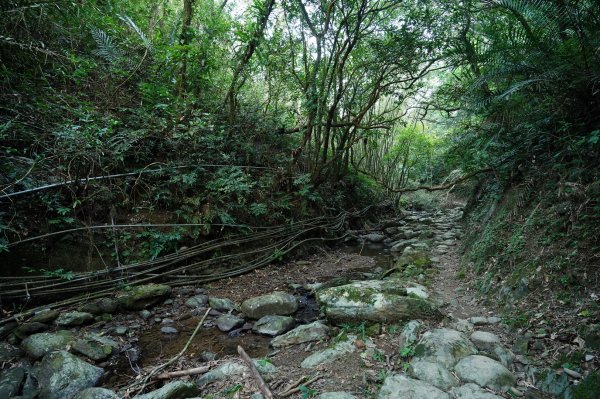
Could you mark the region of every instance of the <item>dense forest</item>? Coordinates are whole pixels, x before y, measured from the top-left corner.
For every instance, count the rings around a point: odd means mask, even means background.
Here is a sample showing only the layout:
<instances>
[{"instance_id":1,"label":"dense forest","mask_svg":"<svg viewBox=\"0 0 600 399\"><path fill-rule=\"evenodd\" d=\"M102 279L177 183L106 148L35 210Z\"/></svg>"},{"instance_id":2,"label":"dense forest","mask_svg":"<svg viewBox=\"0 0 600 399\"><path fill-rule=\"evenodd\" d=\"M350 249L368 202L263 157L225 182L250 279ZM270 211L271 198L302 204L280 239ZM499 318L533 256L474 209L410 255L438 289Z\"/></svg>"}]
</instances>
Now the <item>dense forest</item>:
<instances>
[{"instance_id":1,"label":"dense forest","mask_svg":"<svg viewBox=\"0 0 600 399\"><path fill-rule=\"evenodd\" d=\"M537 303L553 303L550 325L563 327L581 323L584 329L570 333L597 350L600 334L600 4L595 0L99 0L3 0L0 5L0 271L0 305L3 317L22 321L16 315L50 298L63 306L75 306L84 292L102 295L150 281L179 286L216 281L305 256L311 245L348 240L386 215L420 211L441 212L455 202L465 204L459 274L482 299L510 309L509 325L517 329L537 322Z\"/></svg>"}]
</instances>

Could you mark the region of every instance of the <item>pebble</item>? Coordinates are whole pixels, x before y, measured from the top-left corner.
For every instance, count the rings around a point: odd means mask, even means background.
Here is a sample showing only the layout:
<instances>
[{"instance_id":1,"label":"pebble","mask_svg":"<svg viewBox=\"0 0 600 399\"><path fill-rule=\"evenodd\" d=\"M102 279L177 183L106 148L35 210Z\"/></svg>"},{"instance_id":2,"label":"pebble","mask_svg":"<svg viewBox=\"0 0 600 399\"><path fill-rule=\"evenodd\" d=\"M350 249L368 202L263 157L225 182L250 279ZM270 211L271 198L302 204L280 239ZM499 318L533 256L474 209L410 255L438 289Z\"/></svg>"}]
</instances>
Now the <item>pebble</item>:
<instances>
[{"instance_id":1,"label":"pebble","mask_svg":"<svg viewBox=\"0 0 600 399\"><path fill-rule=\"evenodd\" d=\"M177 334L178 332L178 330L176 328L168 326L166 326L161 328L161 332L165 334Z\"/></svg>"},{"instance_id":2,"label":"pebble","mask_svg":"<svg viewBox=\"0 0 600 399\"><path fill-rule=\"evenodd\" d=\"M145 309L141 311L140 310L139 315L143 318L141 319L148 320L151 316L151 312L149 310L145 310Z\"/></svg>"},{"instance_id":3,"label":"pebble","mask_svg":"<svg viewBox=\"0 0 600 399\"><path fill-rule=\"evenodd\" d=\"M116 326L113 331L115 335L120 335L120 336L124 335L128 332L128 328L123 326Z\"/></svg>"},{"instance_id":4,"label":"pebble","mask_svg":"<svg viewBox=\"0 0 600 399\"><path fill-rule=\"evenodd\" d=\"M569 376L576 379L581 379L582 377L583 376L579 373L573 370L567 368L563 368L563 371Z\"/></svg>"}]
</instances>

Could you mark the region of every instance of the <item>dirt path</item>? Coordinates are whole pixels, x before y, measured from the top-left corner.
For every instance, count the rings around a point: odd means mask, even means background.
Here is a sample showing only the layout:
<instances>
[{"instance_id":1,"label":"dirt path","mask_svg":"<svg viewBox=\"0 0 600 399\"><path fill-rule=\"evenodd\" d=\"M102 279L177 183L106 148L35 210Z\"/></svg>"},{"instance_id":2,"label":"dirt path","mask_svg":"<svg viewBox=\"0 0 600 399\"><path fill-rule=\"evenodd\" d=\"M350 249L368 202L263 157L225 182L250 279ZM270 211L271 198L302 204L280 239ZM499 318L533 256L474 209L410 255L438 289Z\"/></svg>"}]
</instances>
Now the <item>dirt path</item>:
<instances>
[{"instance_id":1,"label":"dirt path","mask_svg":"<svg viewBox=\"0 0 600 399\"><path fill-rule=\"evenodd\" d=\"M490 362L502 361L514 382L510 388L513 396L531 395L532 375L528 360L510 351L519 336L496 317L492 323L488 317L497 315L498 309L487 308L480 302L459 269L460 219L462 211L458 208L433 212L407 212L382 221L369 230L355 232L356 240L352 246L314 249L299 259L258 270L248 274L199 287L182 287L174 289L169 298L150 309L138 312L114 313L111 318L73 329L80 336L99 333L115 340L118 348L110 357L94 364L105 369L101 385L131 397L124 387L175 356L186 344L210 303L213 310L186 352L167 371L186 370L201 367L210 368L209 373L166 380L199 386L199 394L206 398L257 398L258 383L240 359L237 347L242 346L255 361L271 390L281 398L295 381L298 389L284 397L307 399L322 393L345 392L332 399L365 398L394 399L382 393L400 379L402 387L412 384L429 384L428 377L415 372L416 346L428 334L448 334L460 337L471 353L477 353L472 333L476 331L494 339L495 354L478 347ZM392 281L414 287L418 293L438 304L441 317L413 317L410 323L404 318L394 322L370 323L359 318L353 323L334 323L328 320L328 309L315 301L315 291L322 287L338 287L353 282L374 283L378 281ZM293 315L295 326L306 326L314 322L326 324L327 335L289 346L273 347L271 338L252 331L256 321L240 313L240 304L247 299L276 292L290 293L300 307ZM441 363L451 384L443 387L440 398L463 399L496 399L508 396L504 387L489 397L478 386L468 386L470 374L457 379L453 368L459 359L447 364L435 358L427 360L438 368ZM216 327L227 317L240 318L242 323L221 331ZM231 304L215 310L214 300L228 299ZM323 357L315 366L305 366L315 356ZM476 396L468 396L461 389L480 390ZM420 399L426 396L397 396L403 399ZM149 390L160 387L163 382L154 381ZM200 305L189 305L192 299L202 301ZM443 337L436 345L446 345ZM405 290L404 297L414 298ZM434 385L426 385L427 389L435 390ZM544 398L536 393L530 398Z\"/></svg>"}]
</instances>

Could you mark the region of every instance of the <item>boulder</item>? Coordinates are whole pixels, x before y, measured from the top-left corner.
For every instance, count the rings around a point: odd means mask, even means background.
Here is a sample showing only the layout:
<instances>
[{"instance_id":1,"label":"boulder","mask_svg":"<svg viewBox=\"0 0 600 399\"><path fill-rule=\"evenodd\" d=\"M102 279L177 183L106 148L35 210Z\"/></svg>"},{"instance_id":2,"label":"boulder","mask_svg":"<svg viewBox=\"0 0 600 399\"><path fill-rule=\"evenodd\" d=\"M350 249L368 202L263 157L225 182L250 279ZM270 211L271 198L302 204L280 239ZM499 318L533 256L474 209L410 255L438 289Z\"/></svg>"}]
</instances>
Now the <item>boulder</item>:
<instances>
[{"instance_id":1,"label":"boulder","mask_svg":"<svg viewBox=\"0 0 600 399\"><path fill-rule=\"evenodd\" d=\"M271 345L275 348L280 348L312 341L326 340L329 336L329 327L316 320L315 322L297 327L287 333L274 338L271 342Z\"/></svg>"},{"instance_id":2,"label":"boulder","mask_svg":"<svg viewBox=\"0 0 600 399\"><path fill-rule=\"evenodd\" d=\"M107 338L95 335L93 336L75 341L72 346L72 349L82 354L95 361L103 360L112 354L114 348L118 346L117 342Z\"/></svg>"},{"instance_id":3,"label":"boulder","mask_svg":"<svg viewBox=\"0 0 600 399\"><path fill-rule=\"evenodd\" d=\"M503 398L488 391L484 390L477 385L472 383L468 383L462 386L453 388L449 391L456 399L501 399Z\"/></svg>"},{"instance_id":4,"label":"boulder","mask_svg":"<svg viewBox=\"0 0 600 399\"><path fill-rule=\"evenodd\" d=\"M146 394L135 396L134 399L183 399L190 398L196 396L199 392L197 386L192 382L177 381L173 381L165 385L161 388L157 390L150 392Z\"/></svg>"},{"instance_id":5,"label":"boulder","mask_svg":"<svg viewBox=\"0 0 600 399\"><path fill-rule=\"evenodd\" d=\"M442 317L433 303L425 299L414 296L408 296L407 285L400 280L392 279L374 280L360 281L340 286L323 289L317 292L316 296L319 303L323 307L327 319L334 323L361 323L365 321L378 322L392 322L410 319L424 319L431 318L436 319Z\"/></svg>"},{"instance_id":6,"label":"boulder","mask_svg":"<svg viewBox=\"0 0 600 399\"><path fill-rule=\"evenodd\" d=\"M479 350L486 351L491 351L497 346L502 344L499 337L493 333L481 331L476 331L471 334L470 339L475 345Z\"/></svg>"},{"instance_id":7,"label":"boulder","mask_svg":"<svg viewBox=\"0 0 600 399\"><path fill-rule=\"evenodd\" d=\"M72 312L67 312L60 314L58 318L54 321L56 325L63 327L79 326L92 321L95 319L91 313L84 312L74 311Z\"/></svg>"},{"instance_id":8,"label":"boulder","mask_svg":"<svg viewBox=\"0 0 600 399\"><path fill-rule=\"evenodd\" d=\"M235 328L240 327L244 324L244 319L230 314L226 314L219 317L216 321L217 326L220 331L227 332Z\"/></svg>"},{"instance_id":9,"label":"boulder","mask_svg":"<svg viewBox=\"0 0 600 399\"><path fill-rule=\"evenodd\" d=\"M49 323L53 321L58 317L60 313L59 312L55 310L46 309L39 312L38 312L29 320L30 322Z\"/></svg>"},{"instance_id":10,"label":"boulder","mask_svg":"<svg viewBox=\"0 0 600 399\"><path fill-rule=\"evenodd\" d=\"M64 349L71 344L75 338L72 332L66 330L62 330L54 333L39 333L30 336L23 341L21 345L23 350L30 356L35 359L40 358L50 352L55 350Z\"/></svg>"},{"instance_id":11,"label":"boulder","mask_svg":"<svg viewBox=\"0 0 600 399\"><path fill-rule=\"evenodd\" d=\"M185 305L191 308L200 308L205 307L208 303L208 296L206 295L201 294L192 297L186 300Z\"/></svg>"},{"instance_id":12,"label":"boulder","mask_svg":"<svg viewBox=\"0 0 600 399\"><path fill-rule=\"evenodd\" d=\"M385 235L376 233L370 233L372 234L368 234L361 237L366 241L374 243L380 243L386 238Z\"/></svg>"},{"instance_id":13,"label":"boulder","mask_svg":"<svg viewBox=\"0 0 600 399\"><path fill-rule=\"evenodd\" d=\"M449 370L442 365L438 363L417 359L413 359L410 364L409 372L410 376L426 382L427 382L436 387L446 391L452 387L458 386L459 382L457 378L451 374Z\"/></svg>"},{"instance_id":14,"label":"boulder","mask_svg":"<svg viewBox=\"0 0 600 399\"><path fill-rule=\"evenodd\" d=\"M95 386L103 375L104 369L92 365L65 351L57 351L45 355L40 365L32 370L33 377L37 380L40 390L40 398L47 399L72 399L76 394L84 389Z\"/></svg>"},{"instance_id":15,"label":"boulder","mask_svg":"<svg viewBox=\"0 0 600 399\"><path fill-rule=\"evenodd\" d=\"M253 327L253 331L257 333L271 336L275 336L280 335L290 330L294 326L295 322L294 318L287 316L268 315L261 318L255 323Z\"/></svg>"},{"instance_id":16,"label":"boulder","mask_svg":"<svg viewBox=\"0 0 600 399\"><path fill-rule=\"evenodd\" d=\"M455 372L461 380L468 382L473 382L482 387L489 388L496 391L506 391L515 384L516 380L515 376L505 367L501 363L485 356L473 355L464 358L457 363L455 367Z\"/></svg>"},{"instance_id":17,"label":"boulder","mask_svg":"<svg viewBox=\"0 0 600 399\"><path fill-rule=\"evenodd\" d=\"M346 355L355 351L356 347L353 343L356 337L352 339L349 336L349 340L337 343L331 347L314 353L310 355L301 362L301 368L313 368L323 364L330 363L345 356Z\"/></svg>"},{"instance_id":18,"label":"boulder","mask_svg":"<svg viewBox=\"0 0 600 399\"><path fill-rule=\"evenodd\" d=\"M88 388L81 391L72 399L120 399L121 397L114 392L104 388L94 387L92 388Z\"/></svg>"},{"instance_id":19,"label":"boulder","mask_svg":"<svg viewBox=\"0 0 600 399\"><path fill-rule=\"evenodd\" d=\"M298 300L292 295L281 292L273 292L273 293L249 299L243 302L241 306L241 311L248 317L254 319L259 319L264 316L269 315L290 315L297 311L298 307Z\"/></svg>"},{"instance_id":20,"label":"boulder","mask_svg":"<svg viewBox=\"0 0 600 399\"><path fill-rule=\"evenodd\" d=\"M449 327L458 331L465 333L467 333L473 330L474 326L468 320L464 319L457 319L452 321L449 325Z\"/></svg>"},{"instance_id":21,"label":"boulder","mask_svg":"<svg viewBox=\"0 0 600 399\"><path fill-rule=\"evenodd\" d=\"M23 339L32 334L42 332L48 330L48 325L38 322L29 322L21 325L13 330L13 334L20 339Z\"/></svg>"},{"instance_id":22,"label":"boulder","mask_svg":"<svg viewBox=\"0 0 600 399\"><path fill-rule=\"evenodd\" d=\"M480 331L475 331L470 338L471 340L479 350L483 352L490 357L501 362L506 368L513 362L514 355L502 345L499 337L492 333Z\"/></svg>"},{"instance_id":23,"label":"boulder","mask_svg":"<svg viewBox=\"0 0 600 399\"><path fill-rule=\"evenodd\" d=\"M236 309L237 307L235 303L231 300L227 298L223 298L209 297L208 302L211 308L212 308L218 311L228 312Z\"/></svg>"},{"instance_id":24,"label":"boulder","mask_svg":"<svg viewBox=\"0 0 600 399\"><path fill-rule=\"evenodd\" d=\"M266 359L251 359L253 364L259 373L262 375L268 376L269 374L273 374L277 372L278 370L276 366L270 361Z\"/></svg>"},{"instance_id":25,"label":"boulder","mask_svg":"<svg viewBox=\"0 0 600 399\"><path fill-rule=\"evenodd\" d=\"M210 371L201 376L197 381L197 386L201 388L207 384L233 376L238 376L242 375L248 371L247 367L241 364L233 362L229 362L224 364L216 369Z\"/></svg>"},{"instance_id":26,"label":"boulder","mask_svg":"<svg viewBox=\"0 0 600 399\"><path fill-rule=\"evenodd\" d=\"M413 239L407 240L400 240L393 243L391 249L390 247L390 251L395 252L400 252L404 251L405 248L418 242L418 239L414 238Z\"/></svg>"},{"instance_id":27,"label":"boulder","mask_svg":"<svg viewBox=\"0 0 600 399\"><path fill-rule=\"evenodd\" d=\"M463 334L455 330L441 328L428 331L424 334L420 342L415 348L415 357L420 359L439 363L448 368L450 368L463 358L478 353L472 342L467 339Z\"/></svg>"},{"instance_id":28,"label":"boulder","mask_svg":"<svg viewBox=\"0 0 600 399\"><path fill-rule=\"evenodd\" d=\"M82 306L81 311L84 312L90 313L94 315L111 314L115 312L117 308L117 301L111 298L102 298L86 304Z\"/></svg>"},{"instance_id":29,"label":"boulder","mask_svg":"<svg viewBox=\"0 0 600 399\"><path fill-rule=\"evenodd\" d=\"M16 367L14 368L6 369L0 373L0 398L10 398L17 395L19 391L21 385L25 376L25 370L21 367Z\"/></svg>"},{"instance_id":30,"label":"boulder","mask_svg":"<svg viewBox=\"0 0 600 399\"><path fill-rule=\"evenodd\" d=\"M379 399L452 399L449 395L441 390L426 382L410 378L400 374L395 374L386 377L377 397Z\"/></svg>"},{"instance_id":31,"label":"boulder","mask_svg":"<svg viewBox=\"0 0 600 399\"><path fill-rule=\"evenodd\" d=\"M568 376L566 373L558 373L551 369L546 369L542 372L541 377L545 374L545 378L537 384L539 388L542 392L550 394L556 397L562 397L565 392L568 392L570 384Z\"/></svg>"},{"instance_id":32,"label":"boulder","mask_svg":"<svg viewBox=\"0 0 600 399\"><path fill-rule=\"evenodd\" d=\"M154 305L166 297L171 294L171 286L160 284L146 284L148 285L135 286L117 298L117 301L120 306L128 310L134 310L138 311L150 307Z\"/></svg>"},{"instance_id":33,"label":"boulder","mask_svg":"<svg viewBox=\"0 0 600 399\"><path fill-rule=\"evenodd\" d=\"M431 261L429 256L425 250L416 248L413 246L407 246L403 251L401 256L396 260L396 267L403 267L409 265L414 265L418 267L426 267L430 265Z\"/></svg>"}]
</instances>

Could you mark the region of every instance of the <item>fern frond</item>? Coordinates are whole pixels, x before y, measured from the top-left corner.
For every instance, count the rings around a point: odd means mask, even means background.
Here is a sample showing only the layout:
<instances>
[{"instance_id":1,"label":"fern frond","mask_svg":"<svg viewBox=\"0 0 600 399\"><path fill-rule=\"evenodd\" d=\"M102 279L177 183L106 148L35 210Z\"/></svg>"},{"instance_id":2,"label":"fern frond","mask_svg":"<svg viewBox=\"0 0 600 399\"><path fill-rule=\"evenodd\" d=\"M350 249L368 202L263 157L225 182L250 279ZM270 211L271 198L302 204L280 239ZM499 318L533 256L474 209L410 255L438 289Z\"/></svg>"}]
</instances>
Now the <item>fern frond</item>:
<instances>
[{"instance_id":1,"label":"fern frond","mask_svg":"<svg viewBox=\"0 0 600 399\"><path fill-rule=\"evenodd\" d=\"M121 55L120 51L116 47L113 43L111 37L104 31L97 28L92 28L91 31L92 36L97 45L97 49L93 51L93 54L101 58L109 63L114 63L118 61Z\"/></svg>"}]
</instances>

